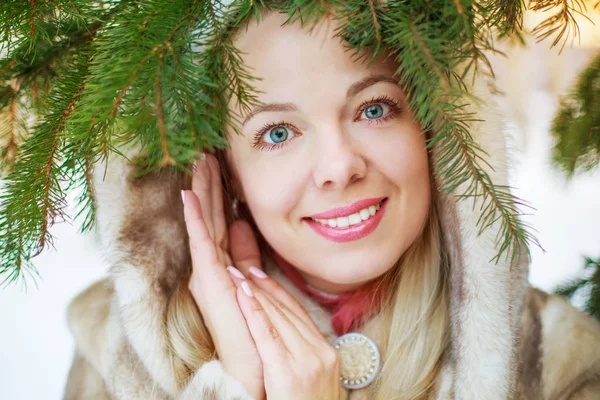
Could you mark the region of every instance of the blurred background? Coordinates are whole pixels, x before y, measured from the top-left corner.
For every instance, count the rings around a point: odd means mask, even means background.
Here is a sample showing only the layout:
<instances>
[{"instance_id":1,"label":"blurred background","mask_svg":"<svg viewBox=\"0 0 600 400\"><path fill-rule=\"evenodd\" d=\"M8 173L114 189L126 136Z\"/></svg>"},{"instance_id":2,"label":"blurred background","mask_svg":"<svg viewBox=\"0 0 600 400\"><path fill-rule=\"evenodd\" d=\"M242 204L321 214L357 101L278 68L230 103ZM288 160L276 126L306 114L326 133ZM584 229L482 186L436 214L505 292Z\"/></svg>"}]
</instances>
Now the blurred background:
<instances>
[{"instance_id":1,"label":"blurred background","mask_svg":"<svg viewBox=\"0 0 600 400\"><path fill-rule=\"evenodd\" d=\"M502 44L509 58L491 57L501 88L506 94L502 101L502 108L508 122L507 129L512 160L511 183L517 196L527 201L534 207L525 218L537 231L536 235L545 251L536 247L531 247L532 259L529 278L532 285L550 292L558 284L583 275L584 256L600 259L600 172L598 168L568 180L563 172L551 164L551 151L554 141L548 130L558 108L560 96L568 91L578 74L600 50L600 22L596 17L596 26L586 21L581 22L581 41L567 47L559 55L559 48L549 49L549 39L537 45L534 39L527 37L527 47ZM106 274L107 267L103 263L93 234L78 235L78 226L62 223L51 228L57 251L46 251L34 260L41 277L36 278L37 286L28 278L28 288L14 285L0 291L0 307L3 311L0 354L0 399L61 399L74 350L74 343L66 325L66 309L70 300L83 289ZM540 18L534 14L526 16L526 26L533 27ZM583 291L572 300L577 307L584 303L586 295ZM71 193L69 204L73 204L77 193Z\"/></svg>"}]
</instances>

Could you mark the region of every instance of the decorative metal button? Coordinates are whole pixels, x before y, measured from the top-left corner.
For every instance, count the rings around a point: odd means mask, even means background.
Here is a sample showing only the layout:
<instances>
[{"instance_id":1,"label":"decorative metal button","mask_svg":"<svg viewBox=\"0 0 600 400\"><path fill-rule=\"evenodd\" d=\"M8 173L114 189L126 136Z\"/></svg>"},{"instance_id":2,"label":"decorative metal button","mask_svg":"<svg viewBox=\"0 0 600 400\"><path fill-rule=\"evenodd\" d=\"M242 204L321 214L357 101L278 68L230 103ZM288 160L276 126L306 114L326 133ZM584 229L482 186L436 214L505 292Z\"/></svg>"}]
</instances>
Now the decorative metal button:
<instances>
[{"instance_id":1,"label":"decorative metal button","mask_svg":"<svg viewBox=\"0 0 600 400\"><path fill-rule=\"evenodd\" d=\"M358 389L366 387L373 381L379 370L380 364L380 353L375 343L369 338L363 334L355 332L351 332L341 336L335 342L334 347L339 351L341 359L341 375L340 380L345 388L350 389Z\"/></svg>"}]
</instances>

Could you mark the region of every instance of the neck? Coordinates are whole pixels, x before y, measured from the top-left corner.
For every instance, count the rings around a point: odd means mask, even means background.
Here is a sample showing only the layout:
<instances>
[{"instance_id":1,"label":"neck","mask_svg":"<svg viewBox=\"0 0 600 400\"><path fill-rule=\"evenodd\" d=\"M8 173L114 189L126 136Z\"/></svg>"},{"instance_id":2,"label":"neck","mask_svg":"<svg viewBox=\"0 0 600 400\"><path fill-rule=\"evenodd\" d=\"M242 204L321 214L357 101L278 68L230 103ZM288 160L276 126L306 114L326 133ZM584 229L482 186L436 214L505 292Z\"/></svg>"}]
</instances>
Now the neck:
<instances>
[{"instance_id":1,"label":"neck","mask_svg":"<svg viewBox=\"0 0 600 400\"><path fill-rule=\"evenodd\" d=\"M317 279L309 274L303 274L272 250L272 255L275 261L292 282L301 290L332 312L332 325L336 334L341 336L353 329L357 329L374 314L378 312L385 296L387 285L376 282L364 284L342 285L333 285L329 282Z\"/></svg>"},{"instance_id":2,"label":"neck","mask_svg":"<svg viewBox=\"0 0 600 400\"><path fill-rule=\"evenodd\" d=\"M296 270L303 278L307 285L319 291L324 292L328 294L339 294L345 292L351 292L359 287L364 284L364 282L354 283L345 284L335 283L316 277L298 269Z\"/></svg>"}]
</instances>

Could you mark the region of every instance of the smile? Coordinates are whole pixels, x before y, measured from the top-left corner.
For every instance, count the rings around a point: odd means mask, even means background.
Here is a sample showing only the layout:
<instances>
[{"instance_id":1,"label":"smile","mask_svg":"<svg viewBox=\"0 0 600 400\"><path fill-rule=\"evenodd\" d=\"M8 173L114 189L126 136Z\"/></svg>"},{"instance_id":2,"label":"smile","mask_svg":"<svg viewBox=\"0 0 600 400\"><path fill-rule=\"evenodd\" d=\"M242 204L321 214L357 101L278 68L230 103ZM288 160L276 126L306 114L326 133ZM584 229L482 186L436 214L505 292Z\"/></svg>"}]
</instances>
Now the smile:
<instances>
[{"instance_id":1,"label":"smile","mask_svg":"<svg viewBox=\"0 0 600 400\"><path fill-rule=\"evenodd\" d=\"M387 197L377 203L365 206L350 214L338 216L334 218L335 214L345 213L341 210L355 209L363 202L344 209L338 209L315 216L303 219L314 231L327 239L336 242L347 242L357 240L366 236L375 230L384 215L387 203ZM327 218L316 218L318 217L329 217Z\"/></svg>"},{"instance_id":2,"label":"smile","mask_svg":"<svg viewBox=\"0 0 600 400\"><path fill-rule=\"evenodd\" d=\"M365 221L374 216L381 206L384 200L383 201L375 205L368 206L353 214L347 216L343 216L335 218L325 219L321 219L311 218L312 220L320 223L324 225L327 225L333 228L348 228L346 227L359 224L363 221Z\"/></svg>"}]
</instances>

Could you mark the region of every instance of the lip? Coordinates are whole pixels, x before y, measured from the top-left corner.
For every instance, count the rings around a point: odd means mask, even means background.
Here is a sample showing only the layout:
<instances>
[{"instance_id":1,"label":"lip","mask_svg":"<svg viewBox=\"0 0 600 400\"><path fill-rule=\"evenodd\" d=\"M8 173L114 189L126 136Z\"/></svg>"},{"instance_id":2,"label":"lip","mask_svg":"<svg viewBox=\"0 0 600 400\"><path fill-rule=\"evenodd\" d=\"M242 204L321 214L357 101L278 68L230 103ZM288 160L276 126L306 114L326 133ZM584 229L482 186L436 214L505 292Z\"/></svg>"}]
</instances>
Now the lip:
<instances>
[{"instance_id":1,"label":"lip","mask_svg":"<svg viewBox=\"0 0 600 400\"><path fill-rule=\"evenodd\" d=\"M357 212L367 207L377 205L387 197L381 197L379 198L369 198L360 200L355 202L350 205L336 208L326 211L322 213L309 216L308 218L321 219L331 219L335 218L348 216Z\"/></svg>"},{"instance_id":2,"label":"lip","mask_svg":"<svg viewBox=\"0 0 600 400\"><path fill-rule=\"evenodd\" d=\"M372 233L377 227L382 219L387 207L388 202L386 199L374 216L356 225L352 225L343 229L331 227L312 220L308 218L303 219L315 232L327 239L337 243L341 243L348 242L360 239Z\"/></svg>"}]
</instances>

